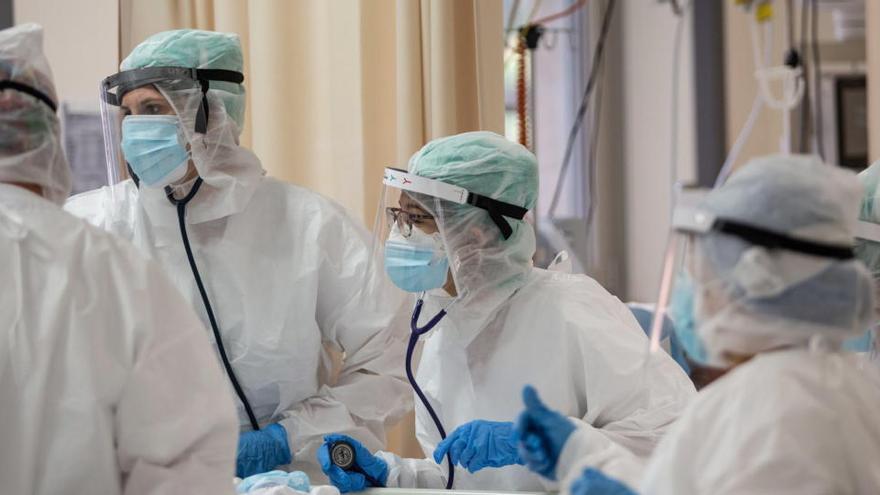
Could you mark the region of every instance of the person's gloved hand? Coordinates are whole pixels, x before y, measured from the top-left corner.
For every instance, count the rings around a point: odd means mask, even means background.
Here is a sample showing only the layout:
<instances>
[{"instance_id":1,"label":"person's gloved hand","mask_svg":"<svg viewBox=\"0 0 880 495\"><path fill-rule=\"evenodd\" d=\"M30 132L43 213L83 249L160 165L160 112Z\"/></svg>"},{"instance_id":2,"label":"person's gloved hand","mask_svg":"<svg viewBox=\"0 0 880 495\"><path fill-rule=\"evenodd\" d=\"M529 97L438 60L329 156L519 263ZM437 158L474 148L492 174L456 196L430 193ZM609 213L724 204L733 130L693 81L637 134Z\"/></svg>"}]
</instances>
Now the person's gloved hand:
<instances>
[{"instance_id":1,"label":"person's gloved hand","mask_svg":"<svg viewBox=\"0 0 880 495\"><path fill-rule=\"evenodd\" d=\"M324 436L325 443L317 450L317 459L323 471L328 477L331 483L343 493L363 490L368 487L376 486L385 487L388 475L388 466L386 462L366 449L360 442L346 435L332 434ZM341 441L347 442L355 449L354 465L348 470L344 470L332 462L330 452L334 444Z\"/></svg>"},{"instance_id":2,"label":"person's gloved hand","mask_svg":"<svg viewBox=\"0 0 880 495\"><path fill-rule=\"evenodd\" d=\"M501 467L514 464L524 464L517 452L518 437L515 435L513 422L496 422L481 420L474 420L459 427L436 447L433 456L436 463L440 464L448 452L450 454L452 463L460 465L472 473L487 467Z\"/></svg>"},{"instance_id":3,"label":"person's gloved hand","mask_svg":"<svg viewBox=\"0 0 880 495\"><path fill-rule=\"evenodd\" d=\"M309 493L311 488L309 479L307 475L300 471L288 472L277 470L250 476L242 480L236 487L237 494L243 494L260 489L278 486L288 487L300 492Z\"/></svg>"},{"instance_id":4,"label":"person's gloved hand","mask_svg":"<svg viewBox=\"0 0 880 495\"><path fill-rule=\"evenodd\" d=\"M583 473L572 485L570 491L571 495L636 495L638 494L621 482L605 475L600 471L593 468L588 468Z\"/></svg>"},{"instance_id":5,"label":"person's gloved hand","mask_svg":"<svg viewBox=\"0 0 880 495\"><path fill-rule=\"evenodd\" d=\"M280 465L291 464L292 456L289 446L287 433L284 427L279 424L272 424L260 430L246 432L241 434L239 438L236 466L236 475L241 478L269 471Z\"/></svg>"},{"instance_id":6,"label":"person's gloved hand","mask_svg":"<svg viewBox=\"0 0 880 495\"><path fill-rule=\"evenodd\" d=\"M516 426L517 435L519 439L519 454L529 468L547 478L552 480L556 479L555 472L557 463L565 443L576 428L575 424L566 417L559 413L550 409L542 403L536 390L530 385L523 388L523 400L526 408L519 417Z\"/></svg>"}]
</instances>

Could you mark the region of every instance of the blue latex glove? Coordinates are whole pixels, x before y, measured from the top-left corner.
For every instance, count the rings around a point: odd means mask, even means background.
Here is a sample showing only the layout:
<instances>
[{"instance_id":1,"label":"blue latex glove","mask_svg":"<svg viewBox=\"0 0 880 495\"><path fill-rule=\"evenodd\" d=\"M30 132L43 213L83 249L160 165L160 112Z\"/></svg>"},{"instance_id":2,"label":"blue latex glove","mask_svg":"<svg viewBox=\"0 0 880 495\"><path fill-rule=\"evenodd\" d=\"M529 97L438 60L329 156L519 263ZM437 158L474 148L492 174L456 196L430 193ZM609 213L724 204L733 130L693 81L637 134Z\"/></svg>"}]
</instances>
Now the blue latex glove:
<instances>
[{"instance_id":1,"label":"blue latex glove","mask_svg":"<svg viewBox=\"0 0 880 495\"><path fill-rule=\"evenodd\" d=\"M309 493L311 488L309 479L307 475L300 471L288 472L277 470L250 476L241 481L236 487L237 493L243 494L260 489L278 486L288 487L301 492Z\"/></svg>"},{"instance_id":2,"label":"blue latex glove","mask_svg":"<svg viewBox=\"0 0 880 495\"><path fill-rule=\"evenodd\" d=\"M368 487L376 486L384 487L386 483L388 474L388 467L385 461L374 455L356 440L346 435L331 434L324 437L325 443L317 450L317 459L323 471L328 477L331 483L343 493L363 490ZM344 470L331 461L330 450L335 442L344 441L350 444L355 449L355 464L350 470ZM372 478L372 482L367 478Z\"/></svg>"},{"instance_id":3,"label":"blue latex glove","mask_svg":"<svg viewBox=\"0 0 880 495\"><path fill-rule=\"evenodd\" d=\"M486 467L500 467L523 463L517 452L518 438L515 433L513 422L496 422L481 420L474 420L459 427L438 445L433 454L435 462L440 464L448 452L451 456L452 463L466 468L469 472L474 473Z\"/></svg>"},{"instance_id":4,"label":"blue latex glove","mask_svg":"<svg viewBox=\"0 0 880 495\"><path fill-rule=\"evenodd\" d=\"M288 443L288 437L285 428L278 424L272 424L260 430L246 432L240 435L238 446L236 466L236 475L241 478L245 478L255 474L264 473L273 469L278 466L292 463L292 455Z\"/></svg>"},{"instance_id":5,"label":"blue latex glove","mask_svg":"<svg viewBox=\"0 0 880 495\"><path fill-rule=\"evenodd\" d=\"M523 400L526 408L519 417L516 426L517 434L520 440L519 447L519 454L529 468L547 478L552 480L556 479L555 472L559 457L566 442L576 428L575 424L566 417L559 413L550 409L542 403L536 390L530 385L523 388Z\"/></svg>"},{"instance_id":6,"label":"blue latex glove","mask_svg":"<svg viewBox=\"0 0 880 495\"><path fill-rule=\"evenodd\" d=\"M606 476L600 471L593 468L588 468L583 473L572 485L570 491L571 495L638 495L624 484L612 478Z\"/></svg>"}]
</instances>

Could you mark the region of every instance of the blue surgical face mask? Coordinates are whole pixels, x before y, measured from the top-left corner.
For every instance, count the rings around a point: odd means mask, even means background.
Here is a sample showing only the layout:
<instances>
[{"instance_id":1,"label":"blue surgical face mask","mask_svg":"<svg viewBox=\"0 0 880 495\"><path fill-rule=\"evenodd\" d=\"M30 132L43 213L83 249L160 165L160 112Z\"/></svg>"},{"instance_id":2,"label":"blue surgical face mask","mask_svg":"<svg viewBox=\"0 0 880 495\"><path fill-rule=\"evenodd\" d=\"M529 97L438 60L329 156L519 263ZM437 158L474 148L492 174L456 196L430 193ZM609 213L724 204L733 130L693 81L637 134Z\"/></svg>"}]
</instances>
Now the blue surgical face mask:
<instances>
[{"instance_id":1,"label":"blue surgical face mask","mask_svg":"<svg viewBox=\"0 0 880 495\"><path fill-rule=\"evenodd\" d=\"M669 307L669 314L673 321L676 335L688 357L693 361L704 365L708 364L708 356L702 341L696 331L694 286L690 277L685 274L680 274L676 281Z\"/></svg>"},{"instance_id":2,"label":"blue surgical face mask","mask_svg":"<svg viewBox=\"0 0 880 495\"><path fill-rule=\"evenodd\" d=\"M189 155L185 148L183 137L180 132L179 120L178 116L160 115L132 115L124 118L122 125L122 141L121 146L126 160L142 184L151 187L163 187L183 178L186 174Z\"/></svg>"},{"instance_id":3,"label":"blue surgical face mask","mask_svg":"<svg viewBox=\"0 0 880 495\"><path fill-rule=\"evenodd\" d=\"M385 266L386 272L393 283L403 290L416 293L442 287L447 280L448 266L448 259L439 236L426 234L414 226L410 237L403 237L395 227L385 245Z\"/></svg>"},{"instance_id":4,"label":"blue surgical face mask","mask_svg":"<svg viewBox=\"0 0 880 495\"><path fill-rule=\"evenodd\" d=\"M874 347L875 329L870 329L860 336L850 338L843 342L843 349L853 352L870 352Z\"/></svg>"}]
</instances>

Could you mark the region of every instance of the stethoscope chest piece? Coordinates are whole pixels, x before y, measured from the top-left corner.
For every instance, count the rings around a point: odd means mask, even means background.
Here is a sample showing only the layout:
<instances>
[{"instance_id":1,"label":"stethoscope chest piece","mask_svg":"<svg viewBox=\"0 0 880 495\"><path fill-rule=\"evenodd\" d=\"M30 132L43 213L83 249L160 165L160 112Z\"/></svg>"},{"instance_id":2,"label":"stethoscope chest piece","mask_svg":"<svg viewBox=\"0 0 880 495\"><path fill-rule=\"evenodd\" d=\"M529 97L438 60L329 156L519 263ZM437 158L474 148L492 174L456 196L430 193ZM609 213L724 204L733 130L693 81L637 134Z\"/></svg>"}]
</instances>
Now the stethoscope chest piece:
<instances>
[{"instance_id":1,"label":"stethoscope chest piece","mask_svg":"<svg viewBox=\"0 0 880 495\"><path fill-rule=\"evenodd\" d=\"M355 463L355 451L352 445L347 442L339 441L334 443L330 451L331 462L337 466L344 470L349 470Z\"/></svg>"}]
</instances>

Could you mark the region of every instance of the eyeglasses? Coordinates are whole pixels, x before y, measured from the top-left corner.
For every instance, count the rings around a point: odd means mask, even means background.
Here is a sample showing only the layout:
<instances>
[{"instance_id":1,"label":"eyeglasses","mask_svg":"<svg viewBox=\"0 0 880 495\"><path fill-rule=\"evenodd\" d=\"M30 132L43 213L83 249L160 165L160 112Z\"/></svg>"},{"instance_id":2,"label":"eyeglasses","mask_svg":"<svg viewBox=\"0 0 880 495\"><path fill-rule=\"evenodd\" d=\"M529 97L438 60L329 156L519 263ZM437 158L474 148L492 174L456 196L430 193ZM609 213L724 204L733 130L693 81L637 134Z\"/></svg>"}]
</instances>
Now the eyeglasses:
<instances>
[{"instance_id":1,"label":"eyeglasses","mask_svg":"<svg viewBox=\"0 0 880 495\"><path fill-rule=\"evenodd\" d=\"M420 225L425 222L434 222L434 217L428 214L413 213L394 207L388 207L385 209L389 224L396 223L401 232L404 237L408 237L411 235L413 225Z\"/></svg>"}]
</instances>

